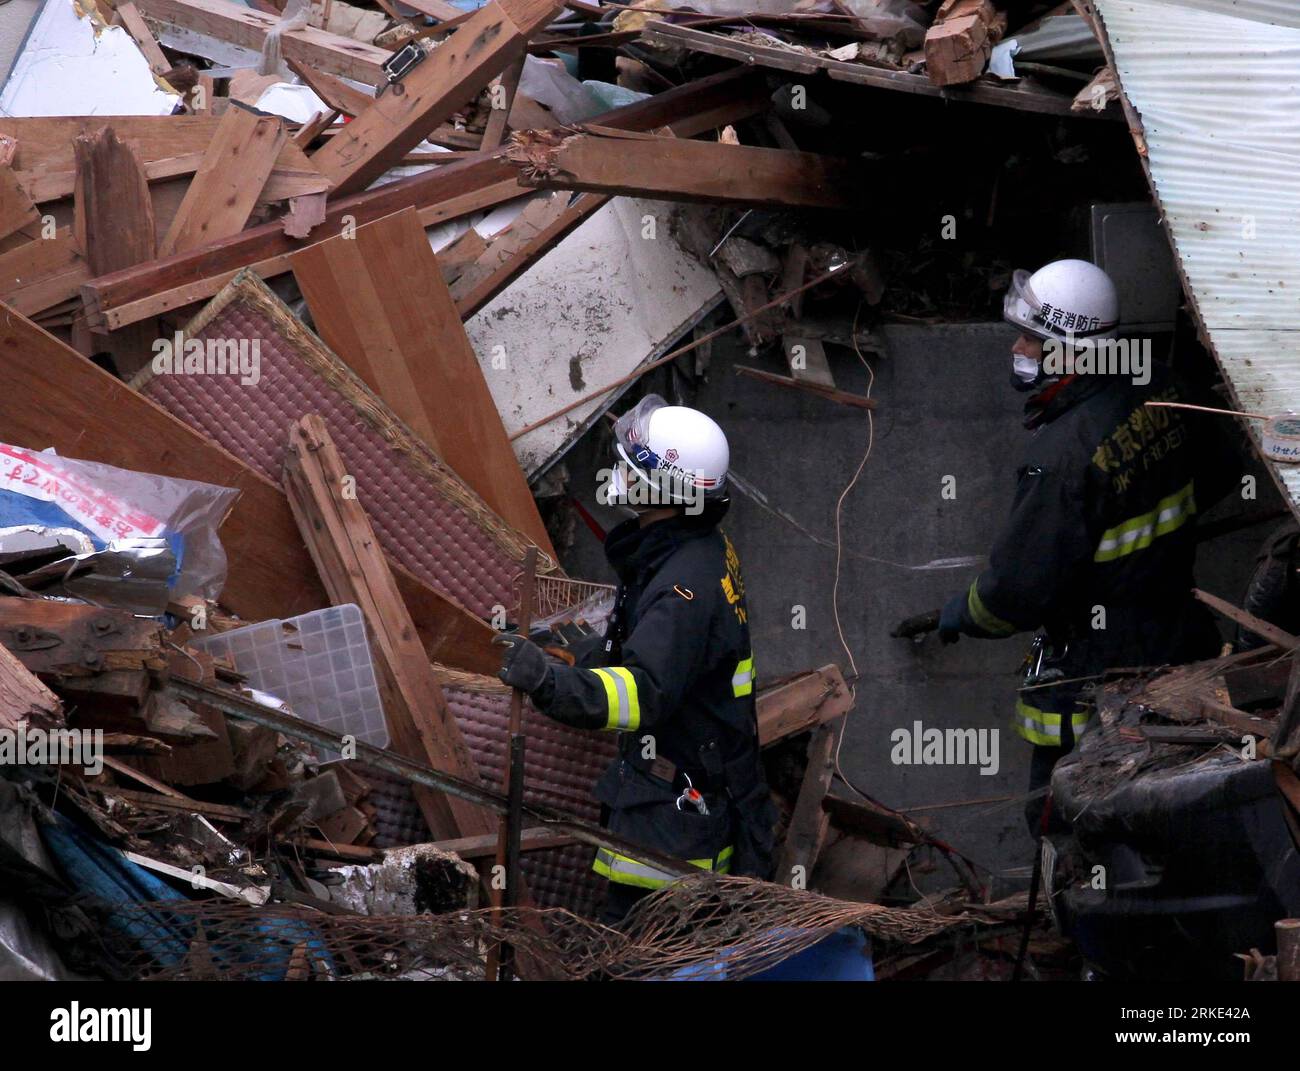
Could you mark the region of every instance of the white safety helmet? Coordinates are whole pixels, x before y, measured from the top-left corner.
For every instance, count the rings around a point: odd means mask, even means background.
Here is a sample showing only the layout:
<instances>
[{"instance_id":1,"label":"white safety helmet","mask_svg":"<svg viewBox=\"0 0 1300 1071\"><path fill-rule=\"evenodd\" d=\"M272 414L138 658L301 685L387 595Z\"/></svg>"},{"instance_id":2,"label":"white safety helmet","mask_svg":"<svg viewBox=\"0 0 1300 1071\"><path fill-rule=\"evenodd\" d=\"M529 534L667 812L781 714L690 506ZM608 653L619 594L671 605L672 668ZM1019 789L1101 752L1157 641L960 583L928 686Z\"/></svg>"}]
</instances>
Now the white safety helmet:
<instances>
[{"instance_id":1,"label":"white safety helmet","mask_svg":"<svg viewBox=\"0 0 1300 1071\"><path fill-rule=\"evenodd\" d=\"M614 432L615 447L623 466L616 466L610 488L613 496L621 500L629 491L623 472L624 465L634 483L640 481L656 488L664 504L690 504L699 500L725 498L730 449L724 432L709 416L693 408L669 405L661 396L652 393L616 421Z\"/></svg>"},{"instance_id":2,"label":"white safety helmet","mask_svg":"<svg viewBox=\"0 0 1300 1071\"><path fill-rule=\"evenodd\" d=\"M1098 339L1113 338L1119 323L1119 303L1116 287L1105 271L1090 262L1077 259L1064 259L1047 264L1032 274L1024 270L1016 270L1004 302L1004 320L1041 339L1057 338Z\"/></svg>"}]
</instances>

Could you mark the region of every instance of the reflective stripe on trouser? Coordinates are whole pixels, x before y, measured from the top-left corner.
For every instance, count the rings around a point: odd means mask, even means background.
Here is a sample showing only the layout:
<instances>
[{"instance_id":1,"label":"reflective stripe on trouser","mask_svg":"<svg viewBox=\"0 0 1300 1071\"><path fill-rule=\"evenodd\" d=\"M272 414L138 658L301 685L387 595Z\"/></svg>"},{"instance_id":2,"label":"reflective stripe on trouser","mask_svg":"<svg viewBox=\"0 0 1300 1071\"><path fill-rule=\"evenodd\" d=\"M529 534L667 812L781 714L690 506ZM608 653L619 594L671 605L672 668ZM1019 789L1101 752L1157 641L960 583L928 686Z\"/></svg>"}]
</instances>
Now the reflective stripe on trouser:
<instances>
[{"instance_id":1,"label":"reflective stripe on trouser","mask_svg":"<svg viewBox=\"0 0 1300 1071\"><path fill-rule=\"evenodd\" d=\"M1158 537L1175 531L1197 512L1194 494L1194 481L1190 481L1182 489L1160 500L1154 509L1132 518L1102 534L1093 559L1097 562L1111 561L1147 547Z\"/></svg>"},{"instance_id":2,"label":"reflective stripe on trouser","mask_svg":"<svg viewBox=\"0 0 1300 1071\"><path fill-rule=\"evenodd\" d=\"M752 653L749 657L739 662L732 680L733 693L734 697L742 697L752 693L754 680L754 661Z\"/></svg>"},{"instance_id":3,"label":"reflective stripe on trouser","mask_svg":"<svg viewBox=\"0 0 1300 1071\"><path fill-rule=\"evenodd\" d=\"M597 853L592 869L612 882L651 889L663 888L679 878L657 868L601 847ZM730 870L733 847L729 846L720 851L715 859L697 859L687 860L690 864L703 870L727 874Z\"/></svg>"},{"instance_id":4,"label":"reflective stripe on trouser","mask_svg":"<svg viewBox=\"0 0 1300 1071\"><path fill-rule=\"evenodd\" d=\"M592 670L604 684L608 707L607 730L634 731L640 726L639 698L635 678L626 667L609 667Z\"/></svg>"},{"instance_id":5,"label":"reflective stripe on trouser","mask_svg":"<svg viewBox=\"0 0 1300 1071\"><path fill-rule=\"evenodd\" d=\"M989 611L983 602L978 592L978 578L971 584L968 592L967 607L972 620L984 631L993 635L1002 636L1008 636L1014 634L1017 630L1015 626Z\"/></svg>"},{"instance_id":6,"label":"reflective stripe on trouser","mask_svg":"<svg viewBox=\"0 0 1300 1071\"><path fill-rule=\"evenodd\" d=\"M1062 747L1062 713L1045 711L1031 705L1021 699L1017 699L1013 724L1014 729L1031 744L1054 747ZM1089 727L1092 715L1090 710L1076 709L1070 715L1072 732L1075 742Z\"/></svg>"}]
</instances>

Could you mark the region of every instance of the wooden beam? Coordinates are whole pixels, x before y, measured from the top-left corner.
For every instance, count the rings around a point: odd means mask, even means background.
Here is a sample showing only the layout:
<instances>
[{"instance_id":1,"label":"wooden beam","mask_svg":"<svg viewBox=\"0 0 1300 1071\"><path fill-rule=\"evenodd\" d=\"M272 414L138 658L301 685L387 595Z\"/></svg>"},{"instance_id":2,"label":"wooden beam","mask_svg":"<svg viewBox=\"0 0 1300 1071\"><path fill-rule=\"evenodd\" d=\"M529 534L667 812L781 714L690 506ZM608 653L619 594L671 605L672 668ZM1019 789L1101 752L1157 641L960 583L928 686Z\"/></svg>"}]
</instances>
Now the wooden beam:
<instances>
[{"instance_id":1,"label":"wooden beam","mask_svg":"<svg viewBox=\"0 0 1300 1071\"><path fill-rule=\"evenodd\" d=\"M562 6L554 0L490 0L404 77L402 94L390 91L377 98L373 105L336 135L314 155L314 163L334 184L336 194L362 190L418 145L426 135L480 92L496 74L522 55L528 36L551 20Z\"/></svg>"},{"instance_id":2,"label":"wooden beam","mask_svg":"<svg viewBox=\"0 0 1300 1071\"><path fill-rule=\"evenodd\" d=\"M519 168L521 184L542 188L570 189L671 200L818 208L857 209L862 205L865 182L850 162L809 153L670 138L585 133L565 135L555 131L526 131L513 135L508 158Z\"/></svg>"},{"instance_id":3,"label":"wooden beam","mask_svg":"<svg viewBox=\"0 0 1300 1071\"><path fill-rule=\"evenodd\" d=\"M1005 85L992 80L977 81L960 86L939 87L933 84L925 74L879 67L860 62L838 61L776 47L768 47L683 25L652 21L642 30L640 40L646 44L710 54L733 59L745 67L796 72L805 75L824 70L832 80L957 102L965 102L1010 107L1019 110L1089 119L1117 120L1113 110L1077 112L1070 110L1074 95L1020 84ZM862 107L885 104L865 98Z\"/></svg>"},{"instance_id":4,"label":"wooden beam","mask_svg":"<svg viewBox=\"0 0 1300 1071\"><path fill-rule=\"evenodd\" d=\"M760 690L756 700L759 740L761 746L765 747L780 740L815 727L819 724L846 715L853 705L853 696L845 683L839 667L833 663L813 671L798 675L792 679Z\"/></svg>"},{"instance_id":5,"label":"wooden beam","mask_svg":"<svg viewBox=\"0 0 1300 1071\"><path fill-rule=\"evenodd\" d=\"M189 250L241 232L270 174L288 134L279 117L265 116L233 106L223 116L205 156L158 250L160 258Z\"/></svg>"},{"instance_id":6,"label":"wooden beam","mask_svg":"<svg viewBox=\"0 0 1300 1071\"><path fill-rule=\"evenodd\" d=\"M1300 649L1300 638L1289 633L1245 610L1237 607L1223 599L1198 589L1192 589L1194 597L1212 609L1268 642L1284 650L1294 651Z\"/></svg>"},{"instance_id":7,"label":"wooden beam","mask_svg":"<svg viewBox=\"0 0 1300 1071\"><path fill-rule=\"evenodd\" d=\"M354 237L339 236L296 253L290 258L299 287L311 310L318 334L497 514L554 558L554 551L479 364L415 209L408 209L357 229Z\"/></svg>"},{"instance_id":8,"label":"wooden beam","mask_svg":"<svg viewBox=\"0 0 1300 1071\"><path fill-rule=\"evenodd\" d=\"M333 604L356 603L364 615L389 730L397 753L417 761L427 761L433 768L478 784L478 773L459 728L447 705L368 519L356 496L345 494L348 473L322 419L313 415L297 420L291 428L285 463L285 485L293 515ZM416 798L435 839L489 833L496 824L490 812L463 799L416 786Z\"/></svg>"},{"instance_id":9,"label":"wooden beam","mask_svg":"<svg viewBox=\"0 0 1300 1071\"><path fill-rule=\"evenodd\" d=\"M135 4L129 0L116 3L116 19L136 43L155 76L162 77L174 66L166 57L156 39Z\"/></svg>"},{"instance_id":10,"label":"wooden beam","mask_svg":"<svg viewBox=\"0 0 1300 1071\"><path fill-rule=\"evenodd\" d=\"M829 826L829 817L823 807L834 773L835 744L843 723L842 718L822 724L814 733L807 748L807 765L774 874L774 882L801 888L807 888Z\"/></svg>"},{"instance_id":11,"label":"wooden beam","mask_svg":"<svg viewBox=\"0 0 1300 1071\"><path fill-rule=\"evenodd\" d=\"M491 109L482 138L480 148L484 150L494 150L502 144L524 66L524 57L520 57L507 68L492 87L489 94Z\"/></svg>"},{"instance_id":12,"label":"wooden beam","mask_svg":"<svg viewBox=\"0 0 1300 1071\"><path fill-rule=\"evenodd\" d=\"M229 239L145 266L93 279L82 291L88 317L112 328L214 296L241 268L251 265L264 280L290 269L286 253L342 232L346 225L358 226L413 205L421 208L424 225L499 203L523 192L517 181L515 168L503 160L504 151L482 155L332 202L325 221L307 241L286 237L279 222L253 227ZM688 138L711 128L720 120L734 123L767 107L767 92L760 76L737 68L616 109L599 117L602 126L635 129L656 129L668 125L677 137ZM0 119L0 133L8 133L13 120ZM24 153L20 140L19 161Z\"/></svg>"},{"instance_id":13,"label":"wooden beam","mask_svg":"<svg viewBox=\"0 0 1300 1071\"><path fill-rule=\"evenodd\" d=\"M993 47L1001 37L1007 26L1006 15L998 12L990 0L945 0L936 13L933 23L926 32L924 43L927 76L936 86L946 86L973 81L983 73Z\"/></svg>"},{"instance_id":14,"label":"wooden beam","mask_svg":"<svg viewBox=\"0 0 1300 1071\"><path fill-rule=\"evenodd\" d=\"M225 0L134 0L140 11L159 22L195 31L255 51L261 51L268 33L280 20L280 16L256 10ZM319 70L349 78L367 84L376 85L383 79L382 64L390 54L387 50L310 26L282 35L280 42L282 55L287 59L299 60Z\"/></svg>"},{"instance_id":15,"label":"wooden beam","mask_svg":"<svg viewBox=\"0 0 1300 1071\"><path fill-rule=\"evenodd\" d=\"M290 617L325 606L327 598L280 488L188 426L11 309L0 304L0 355L5 373L5 390L0 393L0 441L40 449L52 446L61 454L136 470L233 487L242 493L220 531L222 542L232 566L222 596L224 605L247 620ZM428 653L439 661L493 675L501 662L491 644L493 629L452 600L438 593L397 568L398 585Z\"/></svg>"}]
</instances>

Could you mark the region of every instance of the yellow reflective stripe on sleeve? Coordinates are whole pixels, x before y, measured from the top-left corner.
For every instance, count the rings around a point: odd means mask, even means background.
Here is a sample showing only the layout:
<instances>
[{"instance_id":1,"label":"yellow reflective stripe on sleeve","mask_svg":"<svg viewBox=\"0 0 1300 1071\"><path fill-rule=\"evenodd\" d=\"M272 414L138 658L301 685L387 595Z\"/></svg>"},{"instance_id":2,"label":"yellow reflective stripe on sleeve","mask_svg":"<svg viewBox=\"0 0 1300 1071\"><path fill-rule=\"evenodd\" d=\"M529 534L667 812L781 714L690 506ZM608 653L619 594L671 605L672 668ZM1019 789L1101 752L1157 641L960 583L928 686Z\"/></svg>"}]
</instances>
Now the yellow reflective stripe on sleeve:
<instances>
[{"instance_id":1,"label":"yellow reflective stripe on sleeve","mask_svg":"<svg viewBox=\"0 0 1300 1071\"><path fill-rule=\"evenodd\" d=\"M598 874L615 883L650 889L662 888L680 879L662 870L605 848L599 848L591 869ZM734 847L728 845L713 859L692 859L686 861L691 865L710 872L729 873Z\"/></svg>"},{"instance_id":2,"label":"yellow reflective stripe on sleeve","mask_svg":"<svg viewBox=\"0 0 1300 1071\"><path fill-rule=\"evenodd\" d=\"M754 661L752 653L749 657L739 662L732 679L733 695L738 698L753 693L754 676Z\"/></svg>"},{"instance_id":3,"label":"yellow reflective stripe on sleeve","mask_svg":"<svg viewBox=\"0 0 1300 1071\"><path fill-rule=\"evenodd\" d=\"M621 667L609 667L608 672L614 675L621 684L620 693L620 699L626 701L627 705L623 723L617 727L626 731L634 731L639 728L640 720L639 695L635 678L629 669Z\"/></svg>"},{"instance_id":4,"label":"yellow reflective stripe on sleeve","mask_svg":"<svg viewBox=\"0 0 1300 1071\"><path fill-rule=\"evenodd\" d=\"M605 729L615 731L633 731L639 728L640 721L639 698L635 679L626 667L609 667L592 670L601 680L605 689L608 713Z\"/></svg>"},{"instance_id":5,"label":"yellow reflective stripe on sleeve","mask_svg":"<svg viewBox=\"0 0 1300 1071\"><path fill-rule=\"evenodd\" d=\"M1090 728L1093 718L1092 711L1085 709L1074 711L1071 716L1071 724L1074 737L1077 743L1080 736Z\"/></svg>"},{"instance_id":6,"label":"yellow reflective stripe on sleeve","mask_svg":"<svg viewBox=\"0 0 1300 1071\"><path fill-rule=\"evenodd\" d=\"M605 729L612 730L619 728L619 714L621 709L617 692L617 686L613 677L607 670L595 668L592 672L600 679L605 689L608 712Z\"/></svg>"},{"instance_id":7,"label":"yellow reflective stripe on sleeve","mask_svg":"<svg viewBox=\"0 0 1300 1071\"><path fill-rule=\"evenodd\" d=\"M1158 537L1175 531L1197 512L1194 494L1194 481L1190 481L1182 489L1160 500L1154 509L1130 519L1102 533L1094 558L1096 562L1112 561L1149 546Z\"/></svg>"},{"instance_id":8,"label":"yellow reflective stripe on sleeve","mask_svg":"<svg viewBox=\"0 0 1300 1071\"><path fill-rule=\"evenodd\" d=\"M1015 706L1015 716L1012 727L1031 744L1057 747L1061 747L1061 714L1041 710L1018 699Z\"/></svg>"},{"instance_id":9,"label":"yellow reflective stripe on sleeve","mask_svg":"<svg viewBox=\"0 0 1300 1071\"><path fill-rule=\"evenodd\" d=\"M986 632L998 635L1011 635L1018 631L1014 625L1000 618L987 609L979 595L977 586L978 578L970 586L968 594L968 608L972 618L979 627Z\"/></svg>"}]
</instances>

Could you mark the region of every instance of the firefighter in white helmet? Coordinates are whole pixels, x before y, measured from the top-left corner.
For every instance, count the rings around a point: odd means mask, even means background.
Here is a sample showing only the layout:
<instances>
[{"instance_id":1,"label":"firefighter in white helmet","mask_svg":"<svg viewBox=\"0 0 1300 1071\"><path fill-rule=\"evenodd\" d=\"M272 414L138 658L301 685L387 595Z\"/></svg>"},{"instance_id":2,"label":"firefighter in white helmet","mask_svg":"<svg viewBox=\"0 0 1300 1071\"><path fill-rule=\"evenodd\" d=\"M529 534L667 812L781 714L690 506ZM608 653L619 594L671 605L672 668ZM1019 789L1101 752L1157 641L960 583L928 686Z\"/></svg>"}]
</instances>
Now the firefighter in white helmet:
<instances>
[{"instance_id":1,"label":"firefighter in white helmet","mask_svg":"<svg viewBox=\"0 0 1300 1071\"><path fill-rule=\"evenodd\" d=\"M618 733L620 756L596 786L609 829L622 837L705 870L770 878L774 811L759 761L754 694L754 665L744 584L736 550L717 526L727 509L728 443L720 427L704 413L650 395L616 421L614 464L602 474L605 499L634 513L605 537L605 553L619 580L614 609L600 648L572 667L553 660L533 641L508 635L501 679L528 692L541 712L570 727ZM671 874L630 855L600 849L593 868L610 882L602 919L616 924L643 895L674 880Z\"/></svg>"},{"instance_id":2,"label":"firefighter in white helmet","mask_svg":"<svg viewBox=\"0 0 1300 1071\"><path fill-rule=\"evenodd\" d=\"M1040 833L1047 814L1044 797L1053 767L1089 726L1088 688L1107 669L1122 665L1163 665L1214 655L1218 636L1209 615L1192 597L1196 514L1212 505L1228 488L1234 452L1211 417L1175 408L1149 407L1145 402L1189 400L1186 391L1163 366L1133 360L1145 341L1123 337L1116 286L1101 268L1082 260L1059 260L1032 273L1017 271L1004 303L1004 318L1021 332L1012 349L1012 383L1029 394L1025 423L1032 435L1018 475L1010 516L990 553L988 567L944 606L939 623L940 638L951 644L960 634L991 639L1037 629L1012 725L1033 747L1027 816L1032 834Z\"/></svg>"}]
</instances>

